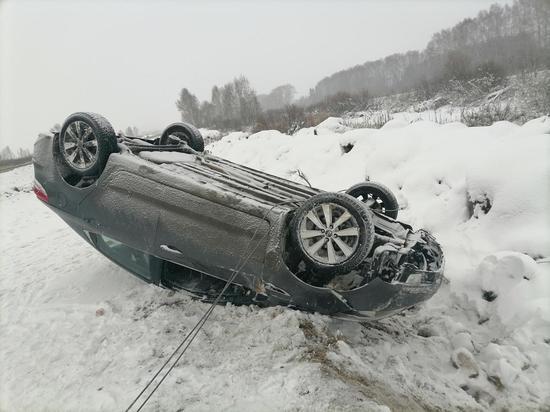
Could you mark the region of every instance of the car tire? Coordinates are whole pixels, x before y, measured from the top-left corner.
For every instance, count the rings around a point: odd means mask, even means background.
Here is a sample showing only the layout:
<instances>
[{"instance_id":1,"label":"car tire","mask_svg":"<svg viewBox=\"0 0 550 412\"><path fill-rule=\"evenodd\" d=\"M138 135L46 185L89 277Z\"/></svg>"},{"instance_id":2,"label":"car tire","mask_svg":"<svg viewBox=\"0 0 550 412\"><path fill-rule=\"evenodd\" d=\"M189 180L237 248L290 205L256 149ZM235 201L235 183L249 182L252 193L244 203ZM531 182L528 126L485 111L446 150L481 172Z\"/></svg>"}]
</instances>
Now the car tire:
<instances>
[{"instance_id":1,"label":"car tire","mask_svg":"<svg viewBox=\"0 0 550 412\"><path fill-rule=\"evenodd\" d=\"M187 123L179 122L178 123L174 123L165 128L161 135L159 143L161 145L171 145L170 136L172 135L187 143L187 145L197 152L204 152L204 140L199 130L192 125Z\"/></svg>"},{"instance_id":2,"label":"car tire","mask_svg":"<svg viewBox=\"0 0 550 412\"><path fill-rule=\"evenodd\" d=\"M346 193L366 204L369 209L379 212L393 219L397 218L399 209L399 205L395 196L389 188L381 184L373 182L364 182L355 185L349 188Z\"/></svg>"},{"instance_id":3,"label":"car tire","mask_svg":"<svg viewBox=\"0 0 550 412\"><path fill-rule=\"evenodd\" d=\"M305 263L317 274L334 276L349 272L361 264L368 255L372 247L374 239L374 227L370 213L361 202L346 194L340 193L322 193L313 196L302 204L296 211L290 223L291 240L300 252Z\"/></svg>"},{"instance_id":4,"label":"car tire","mask_svg":"<svg viewBox=\"0 0 550 412\"><path fill-rule=\"evenodd\" d=\"M70 115L65 121L61 127L58 140L60 157L62 162L69 170L71 174L83 177L96 177L100 175L104 168L111 153L117 151L117 137L111 125L105 118L98 114L85 112L78 112Z\"/></svg>"}]
</instances>

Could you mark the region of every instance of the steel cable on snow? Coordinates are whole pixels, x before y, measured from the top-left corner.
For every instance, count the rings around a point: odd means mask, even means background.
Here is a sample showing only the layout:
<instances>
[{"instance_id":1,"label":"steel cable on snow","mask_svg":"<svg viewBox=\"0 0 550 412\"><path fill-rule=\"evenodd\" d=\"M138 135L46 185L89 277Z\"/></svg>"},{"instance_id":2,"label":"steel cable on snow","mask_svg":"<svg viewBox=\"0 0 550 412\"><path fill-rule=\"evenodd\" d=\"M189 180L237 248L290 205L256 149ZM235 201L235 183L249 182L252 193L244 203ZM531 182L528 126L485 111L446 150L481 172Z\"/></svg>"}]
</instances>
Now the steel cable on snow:
<instances>
[{"instance_id":1,"label":"steel cable on snow","mask_svg":"<svg viewBox=\"0 0 550 412\"><path fill-rule=\"evenodd\" d=\"M202 328L210 316L223 295L236 278L262 242L269 234L269 229L260 240L256 244L248 255L244 254L236 265L236 269L233 274L226 282L223 288L213 301L208 309L172 353L163 365L159 369L136 397L124 411L129 412L131 409L150 386L183 346L184 348L166 372L138 408L136 412L141 411L144 406L160 386L182 357ZM303 202L303 198L294 200L279 202L272 206L265 214L262 219L262 222L272 210L277 206L285 204L299 203ZM249 250L250 246L254 240L260 228L259 223L245 250Z\"/></svg>"}]
</instances>

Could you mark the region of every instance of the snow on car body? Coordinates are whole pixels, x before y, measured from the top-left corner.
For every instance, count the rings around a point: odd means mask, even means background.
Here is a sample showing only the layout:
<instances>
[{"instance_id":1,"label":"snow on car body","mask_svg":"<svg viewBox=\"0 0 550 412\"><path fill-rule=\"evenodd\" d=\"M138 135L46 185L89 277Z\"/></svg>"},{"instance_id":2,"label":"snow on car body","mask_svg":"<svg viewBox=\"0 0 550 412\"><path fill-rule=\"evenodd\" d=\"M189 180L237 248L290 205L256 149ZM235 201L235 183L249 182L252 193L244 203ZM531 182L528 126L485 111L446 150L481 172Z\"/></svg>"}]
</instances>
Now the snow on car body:
<instances>
[{"instance_id":1,"label":"snow on car body","mask_svg":"<svg viewBox=\"0 0 550 412\"><path fill-rule=\"evenodd\" d=\"M396 199L381 186L365 184L370 189L368 196L361 185L352 187L348 194L329 193L236 164L218 157L203 153L203 143L197 130L186 124L170 125L159 139L140 140L114 134L109 123L99 115L78 113L68 118L60 132L39 137L34 149L35 193L43 201L89 243L113 261L148 282L186 291L198 297L212 301L230 278L234 277L232 287L225 292L222 302L280 305L352 319L376 319L399 312L431 297L440 286L443 269L443 255L437 242L425 231L413 232L411 227L394 219L397 215Z\"/></svg>"}]
</instances>

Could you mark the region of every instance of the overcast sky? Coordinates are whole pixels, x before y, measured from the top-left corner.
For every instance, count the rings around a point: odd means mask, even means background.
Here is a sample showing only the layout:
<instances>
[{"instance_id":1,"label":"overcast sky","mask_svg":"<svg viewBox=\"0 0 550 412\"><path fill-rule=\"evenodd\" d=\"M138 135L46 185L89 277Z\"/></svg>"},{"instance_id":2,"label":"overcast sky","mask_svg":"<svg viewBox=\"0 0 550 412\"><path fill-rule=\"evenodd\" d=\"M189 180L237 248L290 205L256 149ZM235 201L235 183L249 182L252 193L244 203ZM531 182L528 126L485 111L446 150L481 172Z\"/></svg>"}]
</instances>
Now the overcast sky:
<instances>
[{"instance_id":1,"label":"overcast sky","mask_svg":"<svg viewBox=\"0 0 550 412\"><path fill-rule=\"evenodd\" d=\"M508 0L477 0L267 1L173 1L39 0L0 0L0 148L7 144L13 147L31 147L38 132L45 131L75 111L95 111L107 117L118 131L132 124L142 130L157 129L179 118L174 103L181 88L186 86L201 99L209 99L212 85L222 84L241 74L247 76L258 93L264 93L281 84L292 83L302 95L319 80L335 71L394 53L423 49L433 33L449 27L495 2L507 4Z\"/></svg>"}]
</instances>

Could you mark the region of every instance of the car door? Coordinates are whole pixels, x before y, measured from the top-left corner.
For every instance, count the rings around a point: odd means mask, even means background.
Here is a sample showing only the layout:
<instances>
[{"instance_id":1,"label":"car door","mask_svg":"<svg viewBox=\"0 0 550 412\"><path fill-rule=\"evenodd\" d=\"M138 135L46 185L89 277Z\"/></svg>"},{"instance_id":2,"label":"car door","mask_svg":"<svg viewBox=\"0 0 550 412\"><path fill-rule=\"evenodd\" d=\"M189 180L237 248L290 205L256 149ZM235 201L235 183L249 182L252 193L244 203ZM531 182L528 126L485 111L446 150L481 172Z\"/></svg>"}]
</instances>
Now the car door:
<instances>
[{"instance_id":1,"label":"car door","mask_svg":"<svg viewBox=\"0 0 550 412\"><path fill-rule=\"evenodd\" d=\"M225 279L242 265L243 282L251 284L255 276L261 276L270 227L267 221L239 210L221 202L217 202L187 191L166 186L159 214L155 254L159 256L194 269Z\"/></svg>"},{"instance_id":2,"label":"car door","mask_svg":"<svg viewBox=\"0 0 550 412\"><path fill-rule=\"evenodd\" d=\"M109 237L103 234L89 233L94 245L100 252L119 265L138 277L148 282L158 284L161 279L161 275L163 267L163 260L136 249L132 248L117 240Z\"/></svg>"},{"instance_id":3,"label":"car door","mask_svg":"<svg viewBox=\"0 0 550 412\"><path fill-rule=\"evenodd\" d=\"M109 173L98 187L84 198L80 206L79 215L93 228L93 232L107 235L135 249L150 253L153 248L159 213L155 200L161 196L163 187L154 181L124 170L118 169L110 173L106 169L105 173Z\"/></svg>"}]
</instances>

